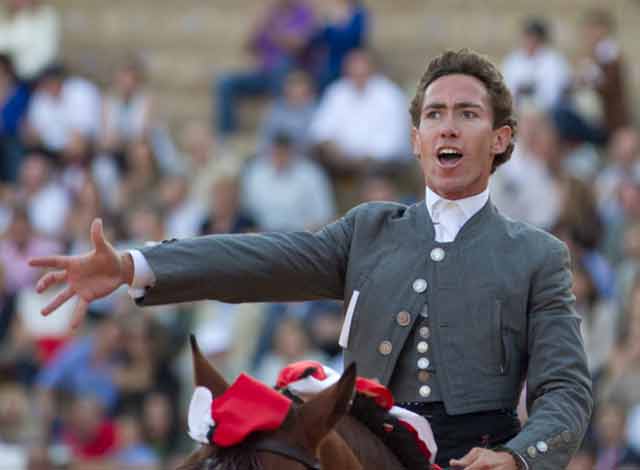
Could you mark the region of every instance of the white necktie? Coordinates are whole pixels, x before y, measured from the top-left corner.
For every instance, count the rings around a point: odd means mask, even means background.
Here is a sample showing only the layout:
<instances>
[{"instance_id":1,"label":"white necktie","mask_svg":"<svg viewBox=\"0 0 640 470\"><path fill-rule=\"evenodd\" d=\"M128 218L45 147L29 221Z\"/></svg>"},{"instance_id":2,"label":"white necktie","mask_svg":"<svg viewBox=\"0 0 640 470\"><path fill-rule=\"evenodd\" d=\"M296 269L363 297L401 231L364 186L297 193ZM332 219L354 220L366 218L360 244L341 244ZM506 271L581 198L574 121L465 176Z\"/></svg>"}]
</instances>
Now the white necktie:
<instances>
[{"instance_id":1,"label":"white necktie","mask_svg":"<svg viewBox=\"0 0 640 470\"><path fill-rule=\"evenodd\" d=\"M465 217L463 212L459 205L454 202L441 200L437 211L434 211L434 217L435 239L438 242L450 242L454 241L458 233L465 221Z\"/></svg>"}]
</instances>

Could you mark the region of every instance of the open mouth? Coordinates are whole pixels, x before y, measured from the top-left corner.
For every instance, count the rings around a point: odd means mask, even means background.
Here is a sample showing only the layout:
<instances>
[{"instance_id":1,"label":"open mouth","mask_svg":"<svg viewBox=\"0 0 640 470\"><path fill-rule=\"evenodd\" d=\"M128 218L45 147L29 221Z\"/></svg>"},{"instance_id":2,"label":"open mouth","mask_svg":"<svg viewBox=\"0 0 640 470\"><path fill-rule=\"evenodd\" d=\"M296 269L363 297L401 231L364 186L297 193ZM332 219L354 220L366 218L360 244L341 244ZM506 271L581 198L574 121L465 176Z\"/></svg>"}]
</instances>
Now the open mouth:
<instances>
[{"instance_id":1,"label":"open mouth","mask_svg":"<svg viewBox=\"0 0 640 470\"><path fill-rule=\"evenodd\" d=\"M459 150L450 148L443 148L438 151L437 157L439 162L441 166L449 168L456 166L463 157L463 154Z\"/></svg>"}]
</instances>

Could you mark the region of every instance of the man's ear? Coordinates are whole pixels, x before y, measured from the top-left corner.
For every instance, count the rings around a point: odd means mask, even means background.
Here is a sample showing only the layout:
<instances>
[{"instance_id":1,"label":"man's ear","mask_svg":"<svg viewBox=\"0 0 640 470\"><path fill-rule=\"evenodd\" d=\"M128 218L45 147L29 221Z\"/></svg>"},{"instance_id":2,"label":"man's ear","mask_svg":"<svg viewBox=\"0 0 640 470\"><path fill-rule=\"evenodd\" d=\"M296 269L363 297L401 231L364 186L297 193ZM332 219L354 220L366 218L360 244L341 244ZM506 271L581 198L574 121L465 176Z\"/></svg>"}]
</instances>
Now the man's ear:
<instances>
[{"instance_id":1,"label":"man's ear","mask_svg":"<svg viewBox=\"0 0 640 470\"><path fill-rule=\"evenodd\" d=\"M510 126L504 125L493 131L492 153L496 155L500 154L506 151L508 147L511 142L512 136L512 130Z\"/></svg>"},{"instance_id":2,"label":"man's ear","mask_svg":"<svg viewBox=\"0 0 640 470\"><path fill-rule=\"evenodd\" d=\"M348 412L354 392L356 376L356 366L352 363L345 371L339 381L310 400L301 406L299 414L310 445L315 449L320 442L333 428L340 419Z\"/></svg>"},{"instance_id":3,"label":"man's ear","mask_svg":"<svg viewBox=\"0 0 640 470\"><path fill-rule=\"evenodd\" d=\"M420 150L421 146L420 137L418 129L414 126L412 126L411 130L411 134L412 148L414 156L418 159L420 159L421 155Z\"/></svg>"}]
</instances>

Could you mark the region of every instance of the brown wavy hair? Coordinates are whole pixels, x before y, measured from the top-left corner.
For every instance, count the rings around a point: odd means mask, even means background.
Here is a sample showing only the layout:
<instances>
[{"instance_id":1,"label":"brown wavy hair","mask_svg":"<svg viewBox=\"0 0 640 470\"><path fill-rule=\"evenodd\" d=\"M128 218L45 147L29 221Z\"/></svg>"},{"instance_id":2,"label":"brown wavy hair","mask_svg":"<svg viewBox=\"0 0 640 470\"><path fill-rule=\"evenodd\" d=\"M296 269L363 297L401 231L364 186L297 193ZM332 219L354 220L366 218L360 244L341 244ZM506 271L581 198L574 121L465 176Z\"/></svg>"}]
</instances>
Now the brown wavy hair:
<instances>
[{"instance_id":1,"label":"brown wavy hair","mask_svg":"<svg viewBox=\"0 0 640 470\"><path fill-rule=\"evenodd\" d=\"M416 93L410 104L410 113L413 125L417 128L419 126L424 97L426 90L430 84L439 78L447 75L456 74L469 75L481 81L486 88L490 99L493 117L493 128L497 129L505 125L510 127L512 131L512 136L510 144L504 152L495 155L492 168L493 173L498 166L508 161L511 157L517 132L517 121L514 113L512 96L504 81L503 76L493 63L486 57L468 49L463 49L456 51L446 51L430 61L417 87Z\"/></svg>"}]
</instances>

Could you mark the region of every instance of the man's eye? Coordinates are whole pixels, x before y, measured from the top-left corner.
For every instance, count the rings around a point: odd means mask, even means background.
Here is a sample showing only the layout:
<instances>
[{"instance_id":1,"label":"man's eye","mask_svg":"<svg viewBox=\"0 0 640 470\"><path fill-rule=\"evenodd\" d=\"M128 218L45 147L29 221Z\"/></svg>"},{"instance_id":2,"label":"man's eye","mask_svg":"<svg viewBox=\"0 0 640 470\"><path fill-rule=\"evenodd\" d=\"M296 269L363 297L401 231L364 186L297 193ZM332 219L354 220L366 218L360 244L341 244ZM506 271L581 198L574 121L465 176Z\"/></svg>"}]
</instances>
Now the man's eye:
<instances>
[{"instance_id":1,"label":"man's eye","mask_svg":"<svg viewBox=\"0 0 640 470\"><path fill-rule=\"evenodd\" d=\"M436 119L440 118L441 113L439 112L441 111L430 111L426 113L425 117L429 119Z\"/></svg>"},{"instance_id":2,"label":"man's eye","mask_svg":"<svg viewBox=\"0 0 640 470\"><path fill-rule=\"evenodd\" d=\"M473 111L472 111L467 110L463 111L463 117L467 119L472 119L477 117L478 116L477 113L473 112Z\"/></svg>"}]
</instances>

